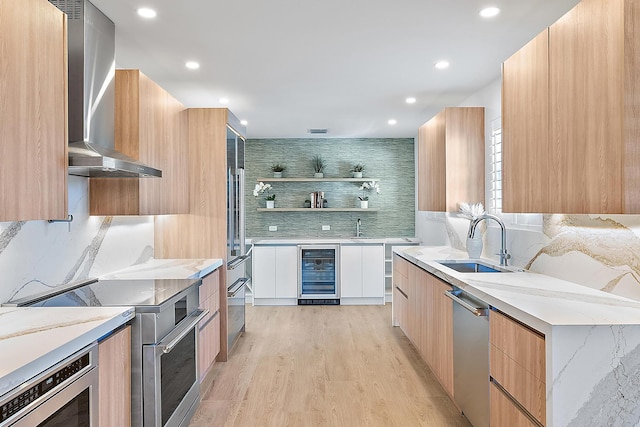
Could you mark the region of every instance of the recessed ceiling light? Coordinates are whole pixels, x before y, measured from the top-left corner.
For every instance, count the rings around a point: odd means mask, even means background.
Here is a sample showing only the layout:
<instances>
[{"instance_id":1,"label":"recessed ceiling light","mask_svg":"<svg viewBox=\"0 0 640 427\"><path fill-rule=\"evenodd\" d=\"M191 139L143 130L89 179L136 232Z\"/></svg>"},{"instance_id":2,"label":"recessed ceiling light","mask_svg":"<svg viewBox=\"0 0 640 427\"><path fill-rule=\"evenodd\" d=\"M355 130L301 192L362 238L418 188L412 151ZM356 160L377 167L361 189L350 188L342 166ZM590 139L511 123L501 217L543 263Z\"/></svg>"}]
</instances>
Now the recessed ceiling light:
<instances>
[{"instance_id":1,"label":"recessed ceiling light","mask_svg":"<svg viewBox=\"0 0 640 427\"><path fill-rule=\"evenodd\" d=\"M200 66L201 65L197 62L193 61L189 61L185 63L185 66L190 69L194 70L199 68Z\"/></svg>"},{"instance_id":2,"label":"recessed ceiling light","mask_svg":"<svg viewBox=\"0 0 640 427\"><path fill-rule=\"evenodd\" d=\"M405 102L408 104L412 104L416 103L416 98L414 97L410 97L406 98Z\"/></svg>"},{"instance_id":3,"label":"recessed ceiling light","mask_svg":"<svg viewBox=\"0 0 640 427\"><path fill-rule=\"evenodd\" d=\"M229 99L224 97L219 99L219 103L225 105L229 103Z\"/></svg>"},{"instance_id":4,"label":"recessed ceiling light","mask_svg":"<svg viewBox=\"0 0 640 427\"><path fill-rule=\"evenodd\" d=\"M442 60L435 63L434 66L439 69L445 69L449 67L449 62L445 60Z\"/></svg>"},{"instance_id":5,"label":"recessed ceiling light","mask_svg":"<svg viewBox=\"0 0 640 427\"><path fill-rule=\"evenodd\" d=\"M247 120L241 120L241 125L246 126L247 126L248 122Z\"/></svg>"},{"instance_id":6,"label":"recessed ceiling light","mask_svg":"<svg viewBox=\"0 0 640 427\"><path fill-rule=\"evenodd\" d=\"M388 119L388 123L389 125L393 125L397 124L397 120L395 119L390 119L389 121Z\"/></svg>"},{"instance_id":7,"label":"recessed ceiling light","mask_svg":"<svg viewBox=\"0 0 640 427\"><path fill-rule=\"evenodd\" d=\"M155 10L148 8L139 8L137 11L138 15L144 18L150 19L156 17L157 14Z\"/></svg>"},{"instance_id":8,"label":"recessed ceiling light","mask_svg":"<svg viewBox=\"0 0 640 427\"><path fill-rule=\"evenodd\" d=\"M496 7L489 7L482 9L480 12L480 16L487 18L493 17L497 16L500 12L500 9Z\"/></svg>"}]
</instances>

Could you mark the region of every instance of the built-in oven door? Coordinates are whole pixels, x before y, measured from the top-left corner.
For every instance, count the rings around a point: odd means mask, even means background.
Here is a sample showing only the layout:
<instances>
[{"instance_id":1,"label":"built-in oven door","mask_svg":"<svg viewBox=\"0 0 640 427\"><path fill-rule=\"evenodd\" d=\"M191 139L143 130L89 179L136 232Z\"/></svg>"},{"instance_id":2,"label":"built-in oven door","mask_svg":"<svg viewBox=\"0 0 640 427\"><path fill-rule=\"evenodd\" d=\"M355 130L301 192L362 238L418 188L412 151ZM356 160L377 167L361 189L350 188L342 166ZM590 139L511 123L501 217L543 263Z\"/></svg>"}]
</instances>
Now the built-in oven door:
<instances>
[{"instance_id":1,"label":"built-in oven door","mask_svg":"<svg viewBox=\"0 0 640 427\"><path fill-rule=\"evenodd\" d=\"M208 310L197 310L184 319L160 343L143 345L144 427L181 426L185 418L190 419L196 409L199 399L199 388L197 358L198 322L208 314Z\"/></svg>"},{"instance_id":2,"label":"built-in oven door","mask_svg":"<svg viewBox=\"0 0 640 427\"><path fill-rule=\"evenodd\" d=\"M83 356L91 359L86 367L81 367L77 361L63 367L41 375L33 383L21 387L17 395L11 396L13 400L2 404L2 410L0 416L0 426L31 427L95 427L99 426L98 415L98 370L96 365L97 351L91 350ZM25 405L23 409L11 415L15 408L10 406L18 401L21 406ZM69 381L61 379L69 376Z\"/></svg>"}]
</instances>

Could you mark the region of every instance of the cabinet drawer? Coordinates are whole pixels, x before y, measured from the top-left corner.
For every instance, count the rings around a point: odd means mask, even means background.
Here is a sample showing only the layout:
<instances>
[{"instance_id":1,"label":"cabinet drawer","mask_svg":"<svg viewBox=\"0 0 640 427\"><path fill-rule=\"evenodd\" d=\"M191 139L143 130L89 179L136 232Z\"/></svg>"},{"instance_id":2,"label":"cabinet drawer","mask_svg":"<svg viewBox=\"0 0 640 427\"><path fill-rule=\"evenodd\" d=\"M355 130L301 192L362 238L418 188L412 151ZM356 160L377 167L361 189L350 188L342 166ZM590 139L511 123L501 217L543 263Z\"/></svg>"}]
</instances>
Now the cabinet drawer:
<instances>
[{"instance_id":1,"label":"cabinet drawer","mask_svg":"<svg viewBox=\"0 0 640 427\"><path fill-rule=\"evenodd\" d=\"M541 423L545 423L546 415L545 347L544 338L524 326L497 312L490 311L490 368L491 376L527 410Z\"/></svg>"},{"instance_id":2,"label":"cabinet drawer","mask_svg":"<svg viewBox=\"0 0 640 427\"><path fill-rule=\"evenodd\" d=\"M214 294L219 293L219 270L215 270L215 271L203 278L202 283L199 288L199 301L202 302L212 297Z\"/></svg>"},{"instance_id":3,"label":"cabinet drawer","mask_svg":"<svg viewBox=\"0 0 640 427\"><path fill-rule=\"evenodd\" d=\"M409 263L409 262L399 256L395 254L394 253L393 260L393 266L394 274L397 274L396 273L405 277L408 277Z\"/></svg>"},{"instance_id":4,"label":"cabinet drawer","mask_svg":"<svg viewBox=\"0 0 640 427\"><path fill-rule=\"evenodd\" d=\"M521 411L492 381L490 388L490 425L493 426L526 427L537 427L537 424L531 421L528 416Z\"/></svg>"}]
</instances>

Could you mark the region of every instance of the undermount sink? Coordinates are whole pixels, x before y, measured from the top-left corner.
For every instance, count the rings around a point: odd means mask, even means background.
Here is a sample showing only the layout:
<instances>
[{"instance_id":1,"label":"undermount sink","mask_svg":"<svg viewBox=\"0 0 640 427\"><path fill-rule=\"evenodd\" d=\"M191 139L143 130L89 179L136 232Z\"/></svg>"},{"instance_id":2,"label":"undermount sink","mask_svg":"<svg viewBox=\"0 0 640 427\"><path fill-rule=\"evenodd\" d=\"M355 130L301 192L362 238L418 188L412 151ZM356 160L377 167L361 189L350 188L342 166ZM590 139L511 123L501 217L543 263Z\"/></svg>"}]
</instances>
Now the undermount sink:
<instances>
[{"instance_id":1,"label":"undermount sink","mask_svg":"<svg viewBox=\"0 0 640 427\"><path fill-rule=\"evenodd\" d=\"M435 261L446 267L462 273L495 273L512 272L506 269L495 266L489 265L481 262L469 261Z\"/></svg>"}]
</instances>

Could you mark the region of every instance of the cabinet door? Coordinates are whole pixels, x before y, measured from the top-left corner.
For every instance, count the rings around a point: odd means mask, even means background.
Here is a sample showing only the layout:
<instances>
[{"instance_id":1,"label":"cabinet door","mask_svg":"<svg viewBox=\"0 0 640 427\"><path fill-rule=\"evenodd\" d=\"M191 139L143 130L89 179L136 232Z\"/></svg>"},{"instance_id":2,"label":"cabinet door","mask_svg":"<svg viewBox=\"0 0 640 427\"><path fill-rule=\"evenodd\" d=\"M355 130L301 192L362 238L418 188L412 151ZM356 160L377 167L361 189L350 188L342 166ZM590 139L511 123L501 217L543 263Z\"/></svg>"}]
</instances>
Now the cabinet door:
<instances>
[{"instance_id":1,"label":"cabinet door","mask_svg":"<svg viewBox=\"0 0 640 427\"><path fill-rule=\"evenodd\" d=\"M0 221L66 219L68 211L67 186L67 74L66 15L48 2L43 0L0 1L0 42L2 54L2 64L0 71L0 151Z\"/></svg>"},{"instance_id":2,"label":"cabinet door","mask_svg":"<svg viewBox=\"0 0 640 427\"><path fill-rule=\"evenodd\" d=\"M198 362L199 378L202 381L211 367L213 365L220 350L220 312L216 312L209 316L204 321L200 322L198 340Z\"/></svg>"},{"instance_id":3,"label":"cabinet door","mask_svg":"<svg viewBox=\"0 0 640 427\"><path fill-rule=\"evenodd\" d=\"M445 389L452 397L453 393L453 311L452 302L444 293L452 288L450 285L432 276L429 277L431 294L431 298L429 310L433 315L429 324L431 328L430 335L430 346L434 349L432 365L434 372Z\"/></svg>"},{"instance_id":4,"label":"cabinet door","mask_svg":"<svg viewBox=\"0 0 640 427\"><path fill-rule=\"evenodd\" d=\"M297 246L277 246L275 249L275 283L275 298L297 298L298 294L298 288L297 279L298 265L297 261L298 251Z\"/></svg>"},{"instance_id":5,"label":"cabinet door","mask_svg":"<svg viewBox=\"0 0 640 427\"><path fill-rule=\"evenodd\" d=\"M252 258L253 263L252 270L253 294L254 298L276 298L276 250L275 246L254 246Z\"/></svg>"},{"instance_id":6,"label":"cabinet door","mask_svg":"<svg viewBox=\"0 0 640 427\"><path fill-rule=\"evenodd\" d=\"M505 395L499 390L497 386L492 382L490 386L490 425L495 426L524 427L535 427L538 425L533 422Z\"/></svg>"},{"instance_id":7,"label":"cabinet door","mask_svg":"<svg viewBox=\"0 0 640 427\"><path fill-rule=\"evenodd\" d=\"M352 245L343 245L340 249L340 273L341 277L340 288L341 286L340 295L342 297L362 297L363 293L362 282L363 284L362 261L362 246Z\"/></svg>"},{"instance_id":8,"label":"cabinet door","mask_svg":"<svg viewBox=\"0 0 640 427\"><path fill-rule=\"evenodd\" d=\"M625 71L637 82L637 75L632 66L625 70L625 26L630 24L633 29L633 16L625 23L625 0L583 0L549 28L550 116L551 140L553 144L548 158L550 175L549 197L554 213L622 213L623 145L626 119L629 133L638 126L637 97L632 102L632 95L625 97ZM635 112L625 117L625 100L630 104L635 101ZM631 32L629 43L638 38L637 34ZM637 139L633 151L637 152Z\"/></svg>"},{"instance_id":9,"label":"cabinet door","mask_svg":"<svg viewBox=\"0 0 640 427\"><path fill-rule=\"evenodd\" d=\"M444 211L446 200L446 184L445 180L446 174L445 121L445 114L441 112L419 128L418 140L418 207L420 211Z\"/></svg>"},{"instance_id":10,"label":"cabinet door","mask_svg":"<svg viewBox=\"0 0 640 427\"><path fill-rule=\"evenodd\" d=\"M362 247L361 257L362 261L362 297L368 297L383 298L385 294L385 289L384 276L385 272L384 245L366 245Z\"/></svg>"},{"instance_id":11,"label":"cabinet door","mask_svg":"<svg viewBox=\"0 0 640 427\"><path fill-rule=\"evenodd\" d=\"M545 30L503 63L502 98L503 184L503 212L550 212L548 200L550 168L549 155L550 144L549 135L549 62L548 58L549 42L549 30Z\"/></svg>"},{"instance_id":12,"label":"cabinet door","mask_svg":"<svg viewBox=\"0 0 640 427\"><path fill-rule=\"evenodd\" d=\"M131 326L126 326L107 338L99 344L98 350L99 366L99 425L110 426L131 426Z\"/></svg>"}]
</instances>

